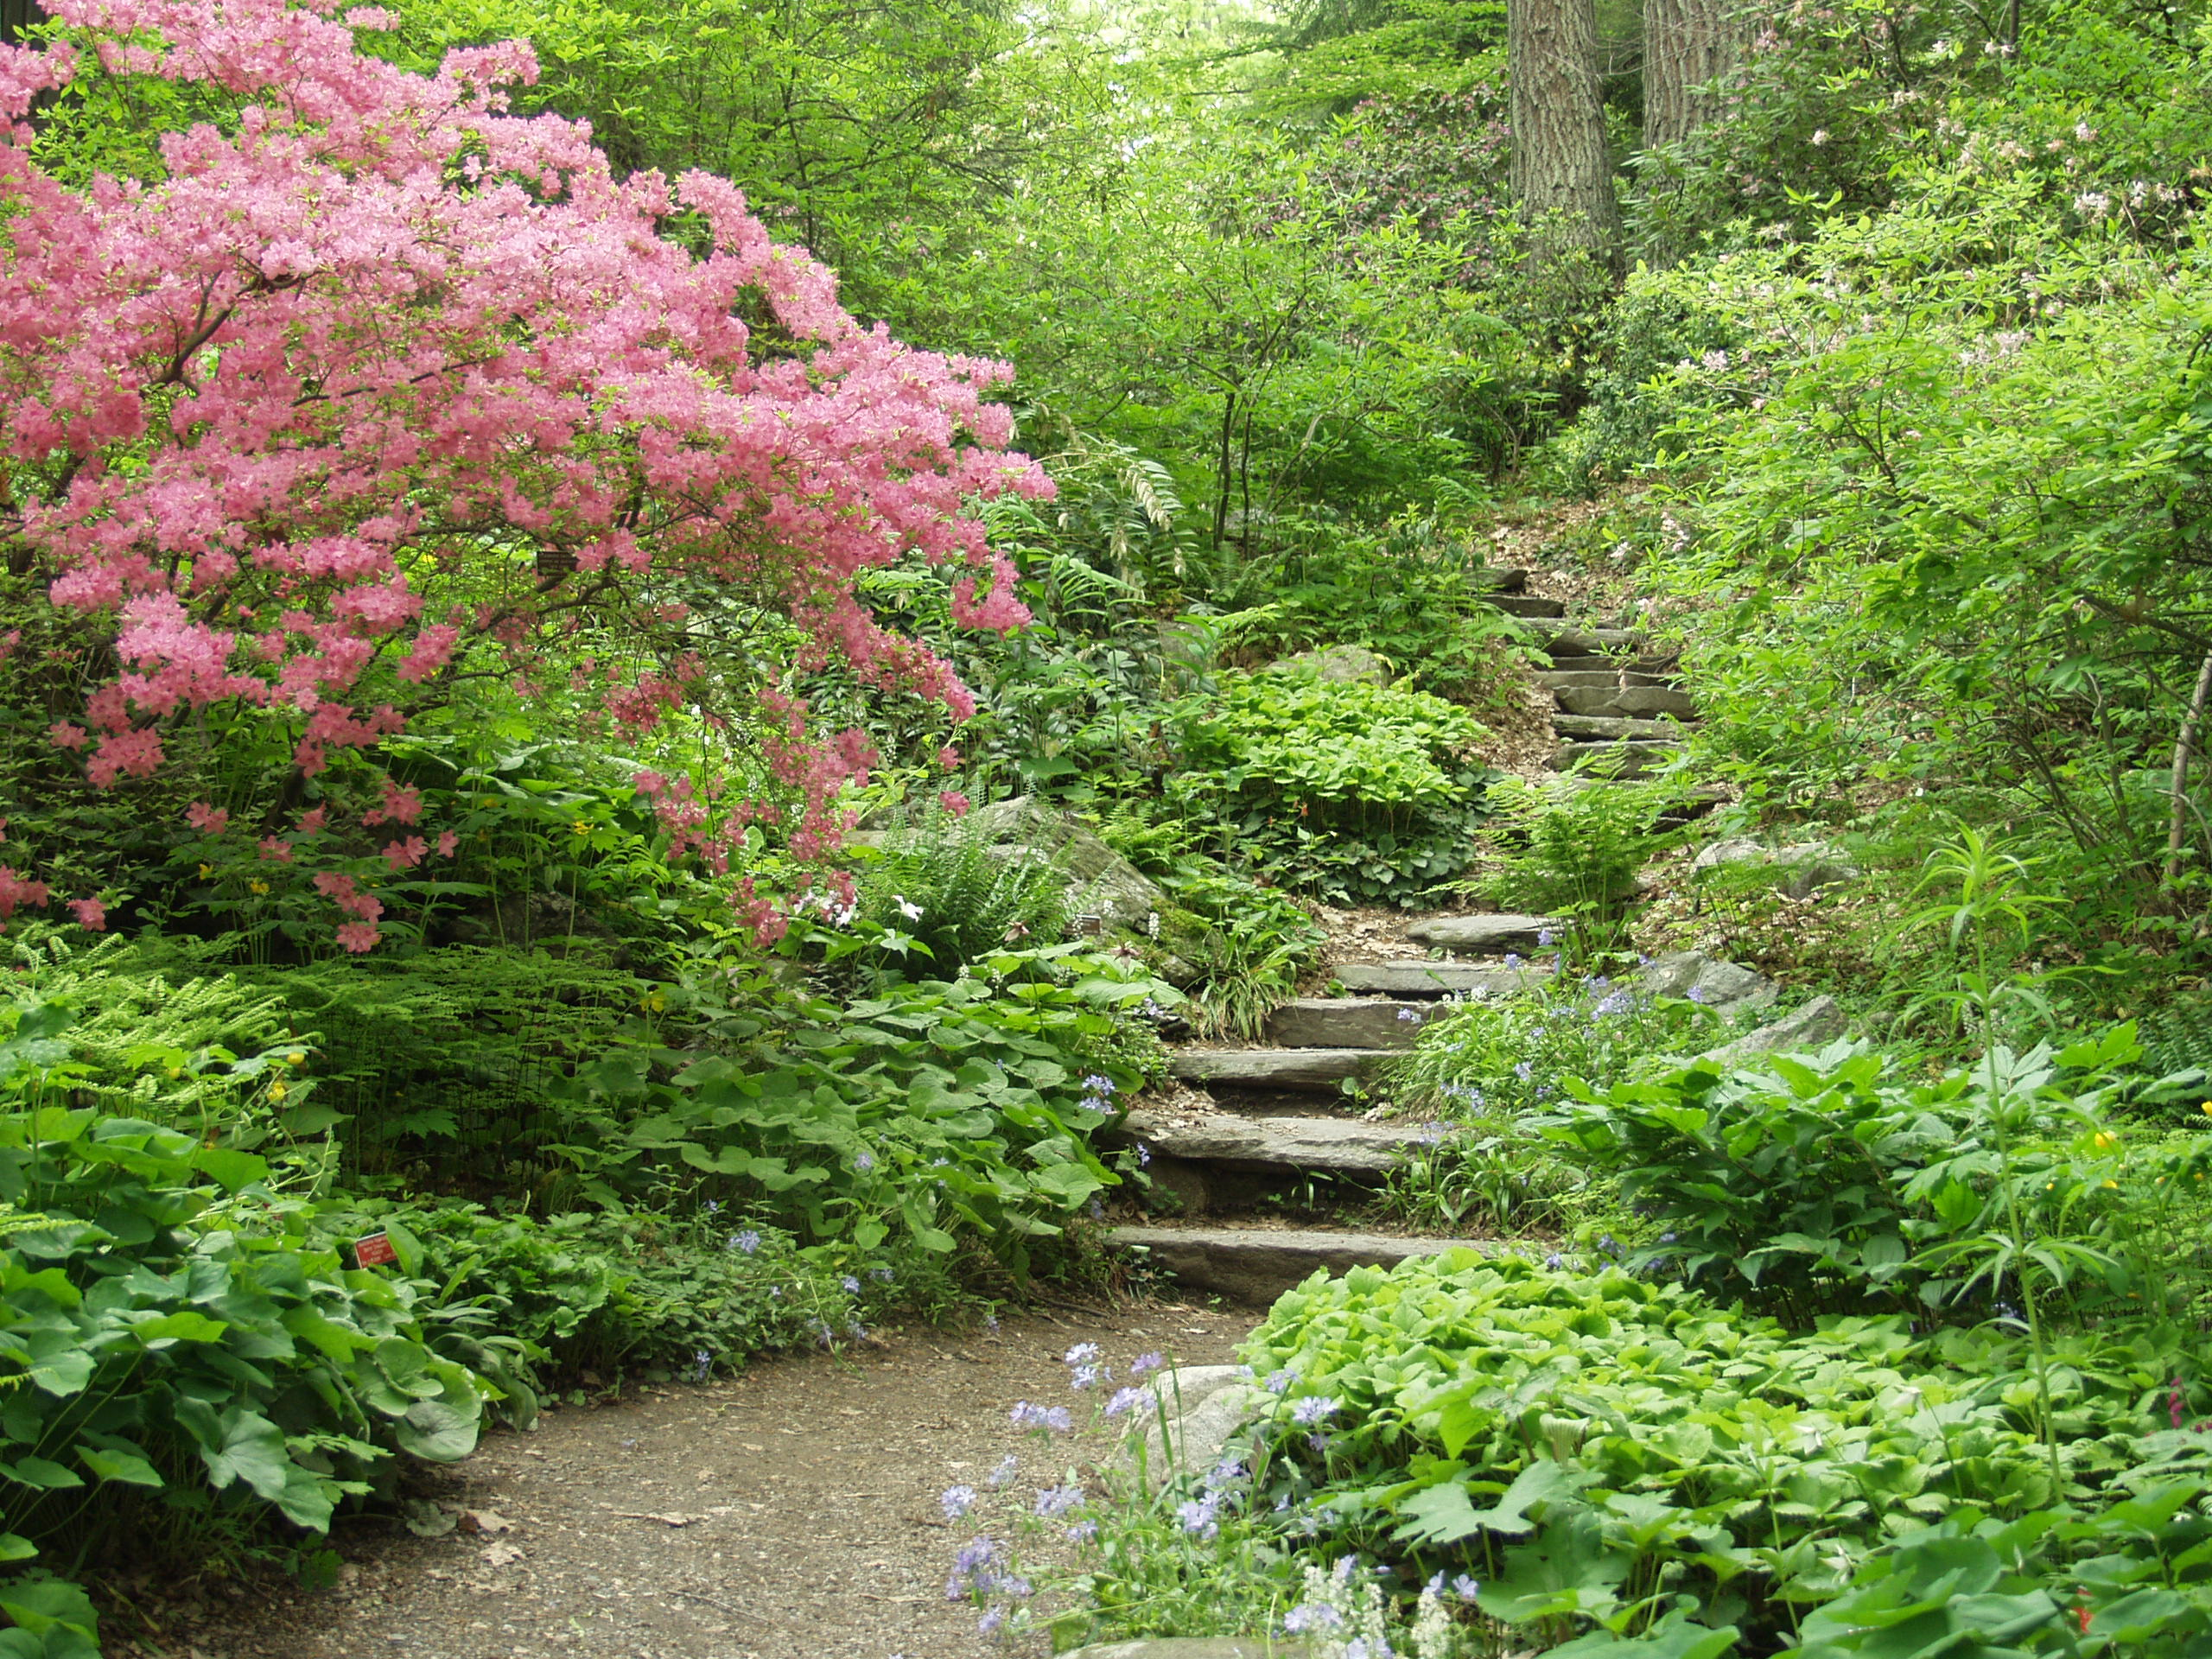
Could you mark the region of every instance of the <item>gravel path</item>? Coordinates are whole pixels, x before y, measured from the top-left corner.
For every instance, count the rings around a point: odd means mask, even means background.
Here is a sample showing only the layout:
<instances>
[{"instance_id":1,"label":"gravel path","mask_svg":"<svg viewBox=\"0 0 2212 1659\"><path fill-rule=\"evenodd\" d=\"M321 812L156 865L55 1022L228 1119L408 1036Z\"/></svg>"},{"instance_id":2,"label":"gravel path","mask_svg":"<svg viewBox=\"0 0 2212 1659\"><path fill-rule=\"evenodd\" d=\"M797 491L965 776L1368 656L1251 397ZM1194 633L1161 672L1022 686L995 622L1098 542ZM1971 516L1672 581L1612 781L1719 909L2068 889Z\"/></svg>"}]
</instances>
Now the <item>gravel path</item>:
<instances>
[{"instance_id":1,"label":"gravel path","mask_svg":"<svg viewBox=\"0 0 2212 1659\"><path fill-rule=\"evenodd\" d=\"M976 1634L974 1609L944 1598L951 1556L970 1529L947 1525L937 1500L949 1484L984 1481L1006 1452L1036 1451L1007 1420L1015 1401L1069 1402L1063 1353L1081 1340L1098 1343L1117 1370L1139 1351L1163 1348L1183 1363L1221 1363L1249 1326L1249 1317L1158 1303L1122 1313L1009 1318L996 1334L907 1331L855 1355L767 1361L732 1381L647 1389L613 1406L550 1413L532 1434L496 1434L430 1493L480 1529L421 1540L386 1523L357 1523L334 1541L346 1561L334 1591L287 1594L182 1636L170 1623L163 1651L184 1659L353 1659L395 1654L439 1659L563 1659L582 1655L647 1659L975 1659L1007 1653Z\"/></svg>"}]
</instances>

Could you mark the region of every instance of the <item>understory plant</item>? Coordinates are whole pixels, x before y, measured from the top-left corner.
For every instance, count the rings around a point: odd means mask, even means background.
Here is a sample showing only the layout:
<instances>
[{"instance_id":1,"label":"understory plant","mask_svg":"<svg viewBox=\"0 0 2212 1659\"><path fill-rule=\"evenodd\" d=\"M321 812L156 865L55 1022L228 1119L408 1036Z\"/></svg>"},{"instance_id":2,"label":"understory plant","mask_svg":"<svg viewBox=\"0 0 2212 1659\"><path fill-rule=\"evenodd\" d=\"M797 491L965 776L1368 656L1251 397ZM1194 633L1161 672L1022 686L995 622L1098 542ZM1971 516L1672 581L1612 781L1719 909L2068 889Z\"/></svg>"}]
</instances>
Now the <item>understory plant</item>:
<instances>
[{"instance_id":1,"label":"understory plant","mask_svg":"<svg viewBox=\"0 0 2212 1659\"><path fill-rule=\"evenodd\" d=\"M1565 779L1546 785L1508 776L1489 785L1483 837L1486 868L1472 885L1478 895L1503 907L1572 919L1575 944L1584 953L1601 953L1611 946L1634 894L1638 871L1673 841L1662 822L1680 802L1678 794L1655 782L1624 783L1603 779Z\"/></svg>"},{"instance_id":2,"label":"understory plant","mask_svg":"<svg viewBox=\"0 0 2212 1659\"><path fill-rule=\"evenodd\" d=\"M1168 802L1186 816L1211 821L1218 842L1262 862L1287 886L1337 902L1410 902L1465 870L1489 772L1472 753L1484 728L1467 711L1427 693L1359 682L1324 682L1308 668L1285 663L1262 673L1222 675L1213 696L1185 699L1167 712L1180 766L1166 784Z\"/></svg>"},{"instance_id":3,"label":"understory plant","mask_svg":"<svg viewBox=\"0 0 2212 1659\"><path fill-rule=\"evenodd\" d=\"M855 918L880 929L871 949L853 959L918 978L950 979L977 960L1029 944L1052 944L1064 938L1070 918L1066 879L1048 862L1044 849L997 849L974 821L933 804L918 813L899 812L876 847L861 849Z\"/></svg>"},{"instance_id":4,"label":"understory plant","mask_svg":"<svg viewBox=\"0 0 2212 1659\"><path fill-rule=\"evenodd\" d=\"M1389 1179L1385 1195L1392 1210L1416 1225L1438 1228L1559 1226L1580 1211L1610 1203L1611 1185L1548 1141L1541 1126L1579 1079L1625 1077L1662 1063L1666 1055L1713 1040L1721 1016L1698 1004L1661 998L1604 975L1567 974L1562 950L1537 965L1505 958L1526 980L1514 993L1446 1001L1422 1020L1414 1048L1392 1065L1384 1084L1397 1116L1424 1121L1425 1132Z\"/></svg>"},{"instance_id":5,"label":"understory plant","mask_svg":"<svg viewBox=\"0 0 2212 1659\"><path fill-rule=\"evenodd\" d=\"M988 955L954 980L888 981L875 995L842 1004L761 973L745 982L719 967L675 988L696 1033L691 1048L675 1052L647 1040L616 1047L579 1066L552 1091L563 1105L563 1141L545 1150L569 1166L581 1197L609 1206L678 1193L785 1217L818 1243L839 1240L871 1252L895 1230L923 1250L950 1255L965 1235L1022 1265L1030 1239L1057 1235L1063 1221L1118 1179L1093 1150L1091 1136L1160 1065L1159 1043L1138 1010L1173 1005L1180 995L1130 957L1095 952L1080 941ZM830 950L861 950L865 937L846 930L830 941Z\"/></svg>"},{"instance_id":6,"label":"understory plant","mask_svg":"<svg viewBox=\"0 0 2212 1659\"><path fill-rule=\"evenodd\" d=\"M71 1056L66 1007L25 1000L9 1007L0 1046L0 1353L16 1368L0 1419L0 1554L45 1575L0 1589L17 1630L4 1637L9 1653L73 1658L95 1652L90 1604L65 1580L125 1556L199 1563L289 1548L278 1517L312 1536L325 1532L341 1503L391 1489L403 1455L442 1463L467 1456L493 1405L525 1423L536 1408L516 1342L440 1314L436 1287L404 1259L388 1272L359 1264L313 1201L285 1195L263 1157L147 1121L67 1104L84 1068Z\"/></svg>"}]
</instances>

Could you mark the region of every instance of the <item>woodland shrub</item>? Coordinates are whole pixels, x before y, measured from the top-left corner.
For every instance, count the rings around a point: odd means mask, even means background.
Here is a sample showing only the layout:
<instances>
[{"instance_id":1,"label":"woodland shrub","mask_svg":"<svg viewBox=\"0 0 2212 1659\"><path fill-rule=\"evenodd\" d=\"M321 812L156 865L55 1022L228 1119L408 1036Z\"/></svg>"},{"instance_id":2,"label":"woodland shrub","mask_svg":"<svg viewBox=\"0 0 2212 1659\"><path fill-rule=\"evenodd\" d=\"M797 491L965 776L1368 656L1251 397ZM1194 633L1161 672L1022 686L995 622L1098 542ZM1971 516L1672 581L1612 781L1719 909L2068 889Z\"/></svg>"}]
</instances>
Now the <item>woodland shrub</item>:
<instances>
[{"instance_id":1,"label":"woodland shrub","mask_svg":"<svg viewBox=\"0 0 2212 1659\"><path fill-rule=\"evenodd\" d=\"M274 0L219 8L56 2L53 44L0 49L0 108L16 121L0 156L13 226L0 284L22 323L0 361L0 416L16 480L5 701L32 709L97 792L155 778L188 720L191 767L246 755L219 798L185 790L194 829L258 848L272 883L314 885L340 947L372 949L386 904L354 874L316 867L332 804L309 803L325 773L357 770L461 675L582 677L606 733L649 733L680 706L708 704L740 721L753 759L692 779L645 767L638 780L681 852L722 867L753 819L784 820L802 856L836 833L833 794L869 761L858 734L818 742L777 671L719 646L728 630L779 617L795 663L847 662L871 686L912 691L964 712L969 696L939 656L879 628L854 594L858 575L908 556L957 568L950 606L963 624L1003 629L1024 616L967 500L1050 488L1033 465L1005 451L1012 419L988 398L1003 365L912 351L845 314L825 268L771 239L733 185L700 173L616 180L582 130L557 118L508 116L505 89L537 73L523 45L454 50L433 76L410 75L355 49L353 26ZM43 92L92 116L125 105L210 116L144 152L147 177L67 182L23 118ZM359 823L396 874L455 848L410 788L391 779ZM0 874L0 912L49 897L35 866ZM557 663L548 652L582 635L605 646ZM104 901L93 892L72 901L97 926Z\"/></svg>"},{"instance_id":2,"label":"woodland shrub","mask_svg":"<svg viewBox=\"0 0 2212 1659\"><path fill-rule=\"evenodd\" d=\"M1439 1571L1477 1582L1482 1611L1528 1641L1555 1644L1592 1629L1593 1644L1684 1619L1767 1651L1863 1573L1871 1585L1895 1541L2041 1516L2027 1535L2047 1533L2057 1499L2094 1517L2116 1500L2182 1481L2194 1528L2203 1435L2171 1434L2205 1399L2202 1368L2177 1327L2065 1344L2057 1413L2063 1435L2064 1491L2053 1491L2021 1344L1986 1332L1915 1338L1896 1320L1842 1319L1802 1335L1620 1271L1552 1272L1464 1253L1320 1278L1284 1296L1244 1348L1252 1369L1283 1389L1284 1407L1249 1463L1249 1494L1236 1500L1253 1526L1294 1538L1313 1517L1318 1541L1298 1547L1327 1560L1345 1548L1389 1562L1408 1590ZM2202 1580L2183 1550L2144 1552L2138 1568L2104 1574L2083 1565L2128 1526L2091 1520L2048 1556L2056 1593L2022 1630L2052 1624L2077 1586L2092 1618L2124 1605L2145 1580L2176 1564Z\"/></svg>"},{"instance_id":3,"label":"woodland shrub","mask_svg":"<svg viewBox=\"0 0 2212 1659\"><path fill-rule=\"evenodd\" d=\"M536 1408L514 1342L480 1336L439 1314L437 1288L404 1265L391 1274L357 1266L312 1201L285 1193L264 1158L147 1121L66 1104L85 1069L69 1052L67 1010L52 1002L21 999L7 1009L0 1062L0 1349L20 1370L0 1421L0 1510L5 1558L74 1563L157 1552L203 1565L210 1554L249 1551L278 1516L312 1535L325 1531L342 1502L391 1489L400 1454L446 1462L467 1455L492 1404L524 1421ZM73 1656L94 1649L14 1610L14 1601L53 1613L60 1591L0 1592L22 1630L10 1652ZM59 1618L86 1628L81 1596Z\"/></svg>"},{"instance_id":4,"label":"woodland shrub","mask_svg":"<svg viewBox=\"0 0 2212 1659\"><path fill-rule=\"evenodd\" d=\"M1539 1127L1575 1164L1610 1177L1650 1232L1630 1263L1804 1324L1819 1316L1895 1310L1924 1321L2009 1316L2031 1274L2054 1319L2087 1327L2133 1320L2194 1318L2209 1298L2202 1230L2212 1212L2212 1135L2167 1135L2129 1124L2113 1108L2126 1084L2118 1073L2140 1055L2129 1027L2099 1041L1996 1054L1932 1080L1911 1078L1878 1053L1842 1044L1808 1060L1779 1055L1751 1065L1707 1060L1601 1090L1580 1088Z\"/></svg>"},{"instance_id":5,"label":"woodland shrub","mask_svg":"<svg viewBox=\"0 0 2212 1659\"><path fill-rule=\"evenodd\" d=\"M1029 1240L1058 1235L1065 1219L1116 1181L1090 1141L1160 1063L1156 1037L1116 1014L1179 1001L1178 992L1120 956L1092 956L1080 942L990 954L954 981L888 981L874 994L844 1004L804 989L738 986L709 974L674 994L696 1027L690 1050L674 1053L650 1041L619 1046L581 1065L551 1093L560 1103L562 1141L542 1149L569 1167L573 1197L615 1209L676 1192L785 1218L811 1238L872 1252L895 1234L904 1246L950 1256L965 1236L1023 1266ZM868 948L850 932L835 941L846 952Z\"/></svg>"},{"instance_id":6,"label":"woodland shrub","mask_svg":"<svg viewBox=\"0 0 2212 1659\"><path fill-rule=\"evenodd\" d=\"M1169 712L1183 766L1170 781L1168 800L1189 816L1211 817L1238 849L1265 862L1286 885L1343 903L1380 899L1407 903L1465 868L1471 829L1481 814L1477 791L1490 773L1471 751L1484 728L1466 711L1428 693L1359 683L1333 684L1287 667L1259 674L1224 674L1212 696L1185 699Z\"/></svg>"}]
</instances>

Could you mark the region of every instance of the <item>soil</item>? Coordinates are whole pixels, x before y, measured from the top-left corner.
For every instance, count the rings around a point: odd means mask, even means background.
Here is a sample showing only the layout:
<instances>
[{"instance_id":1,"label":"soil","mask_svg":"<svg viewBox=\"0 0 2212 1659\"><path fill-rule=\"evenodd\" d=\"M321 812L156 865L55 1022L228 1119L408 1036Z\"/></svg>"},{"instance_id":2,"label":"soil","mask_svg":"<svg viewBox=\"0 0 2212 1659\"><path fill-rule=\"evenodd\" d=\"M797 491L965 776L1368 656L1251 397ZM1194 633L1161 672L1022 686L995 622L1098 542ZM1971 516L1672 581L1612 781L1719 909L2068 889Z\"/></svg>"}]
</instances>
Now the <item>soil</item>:
<instances>
[{"instance_id":1,"label":"soil","mask_svg":"<svg viewBox=\"0 0 2212 1659\"><path fill-rule=\"evenodd\" d=\"M938 1495L957 1483L981 1488L1007 1452L1024 1460L1013 1493L1058 1480L1063 1463L1109 1454L1109 1438L1060 1446L1048 1471L1033 1434L1017 1432L1007 1415L1018 1400L1076 1404L1061 1357L1077 1342L1096 1342L1117 1372L1141 1351L1164 1350L1180 1363L1223 1363L1251 1325L1249 1315L1180 1304L1009 1317L996 1332L899 1332L852 1354L767 1361L728 1381L646 1389L611 1405L549 1413L531 1433L498 1433L422 1492L461 1523L445 1537L417 1538L387 1519L342 1525L333 1540L345 1562L331 1591L285 1590L214 1616L183 1611L156 1616L162 1635L136 1650L171 1659L353 1659L394 1654L438 1659L1006 1659L1009 1648L977 1635L976 1608L944 1593L954 1553L982 1526L944 1519Z\"/></svg>"}]
</instances>

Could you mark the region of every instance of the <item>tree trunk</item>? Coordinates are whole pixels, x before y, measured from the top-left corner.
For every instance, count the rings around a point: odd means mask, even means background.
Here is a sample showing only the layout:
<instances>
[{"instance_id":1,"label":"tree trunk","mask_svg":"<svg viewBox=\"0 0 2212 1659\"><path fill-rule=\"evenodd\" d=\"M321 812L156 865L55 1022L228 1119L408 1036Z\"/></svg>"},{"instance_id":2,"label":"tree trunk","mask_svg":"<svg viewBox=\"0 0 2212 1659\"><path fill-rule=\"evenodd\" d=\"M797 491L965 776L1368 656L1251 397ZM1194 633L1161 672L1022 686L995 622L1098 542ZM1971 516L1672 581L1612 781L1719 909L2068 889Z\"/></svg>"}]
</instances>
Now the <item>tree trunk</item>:
<instances>
[{"instance_id":1,"label":"tree trunk","mask_svg":"<svg viewBox=\"0 0 2212 1659\"><path fill-rule=\"evenodd\" d=\"M1734 0L1646 0L1643 63L1644 144L1648 149L1674 145L1719 115L1721 100L1716 93L1702 89L1727 73L1738 62L1744 45L1742 27Z\"/></svg>"},{"instance_id":2,"label":"tree trunk","mask_svg":"<svg viewBox=\"0 0 2212 1659\"><path fill-rule=\"evenodd\" d=\"M1611 263L1619 245L1621 226L1606 144L1599 81L1593 0L1508 0L1508 41L1511 108L1510 186L1523 213L1533 225L1559 216L1539 237L1539 252L1562 253L1579 247Z\"/></svg>"}]
</instances>

